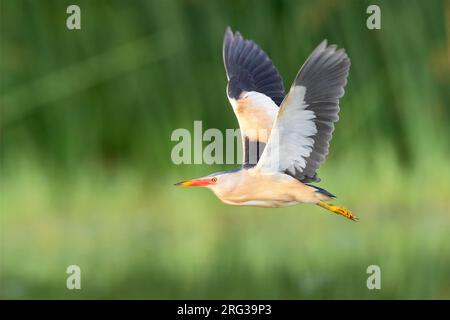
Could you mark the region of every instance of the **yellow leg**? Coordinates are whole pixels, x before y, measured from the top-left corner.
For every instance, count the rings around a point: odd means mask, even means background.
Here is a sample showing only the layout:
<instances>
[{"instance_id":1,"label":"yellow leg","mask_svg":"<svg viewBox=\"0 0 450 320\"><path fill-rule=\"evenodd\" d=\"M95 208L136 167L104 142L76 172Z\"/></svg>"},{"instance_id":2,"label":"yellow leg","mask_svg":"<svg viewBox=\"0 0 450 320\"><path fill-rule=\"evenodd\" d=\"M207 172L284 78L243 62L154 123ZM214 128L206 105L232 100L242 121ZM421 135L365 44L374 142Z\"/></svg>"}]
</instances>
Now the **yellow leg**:
<instances>
[{"instance_id":1,"label":"yellow leg","mask_svg":"<svg viewBox=\"0 0 450 320\"><path fill-rule=\"evenodd\" d=\"M354 221L356 221L359 219L355 216L354 216L352 212L346 208L328 204L322 201L318 201L317 205L330 211L343 216Z\"/></svg>"}]
</instances>

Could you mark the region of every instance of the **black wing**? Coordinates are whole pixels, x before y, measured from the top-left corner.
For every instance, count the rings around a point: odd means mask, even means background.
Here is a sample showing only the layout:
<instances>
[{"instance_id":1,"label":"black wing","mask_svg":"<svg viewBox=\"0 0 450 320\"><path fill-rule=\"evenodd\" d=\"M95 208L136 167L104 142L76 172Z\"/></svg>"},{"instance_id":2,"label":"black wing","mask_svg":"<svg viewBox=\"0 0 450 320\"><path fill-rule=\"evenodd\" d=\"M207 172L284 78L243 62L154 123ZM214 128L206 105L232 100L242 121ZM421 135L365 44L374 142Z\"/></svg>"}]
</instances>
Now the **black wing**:
<instances>
[{"instance_id":1,"label":"black wing","mask_svg":"<svg viewBox=\"0 0 450 320\"><path fill-rule=\"evenodd\" d=\"M329 151L329 141L331 140L334 129L334 123L338 121L339 105L339 100L344 94L350 67L350 61L344 49L337 49L335 45L327 46L327 42L323 41L313 52L302 67L295 81L295 86L302 86L306 88L305 98L306 110L310 110L314 112L317 132L312 138L314 141L312 151L307 159L305 168L300 172L296 172L295 177L304 182L319 181L316 172L320 165L325 159Z\"/></svg>"},{"instance_id":2,"label":"black wing","mask_svg":"<svg viewBox=\"0 0 450 320\"><path fill-rule=\"evenodd\" d=\"M247 91L255 91L263 94L269 97L279 106L284 98L284 90L283 81L278 71L266 53L256 44L253 41L244 39L239 32L233 33L228 26L225 33L223 45L223 55L224 63L228 79L227 93L229 98L238 100L242 92Z\"/></svg>"},{"instance_id":3,"label":"black wing","mask_svg":"<svg viewBox=\"0 0 450 320\"><path fill-rule=\"evenodd\" d=\"M350 60L343 49L337 50L335 45L327 46L327 42L323 41L312 53L300 70L289 92L281 106L274 126L277 130L277 136L269 140L258 164L263 170L284 172L303 182L321 181L315 173L328 154L329 144L334 128L334 123L338 121L339 99L343 96L350 65Z\"/></svg>"}]
</instances>

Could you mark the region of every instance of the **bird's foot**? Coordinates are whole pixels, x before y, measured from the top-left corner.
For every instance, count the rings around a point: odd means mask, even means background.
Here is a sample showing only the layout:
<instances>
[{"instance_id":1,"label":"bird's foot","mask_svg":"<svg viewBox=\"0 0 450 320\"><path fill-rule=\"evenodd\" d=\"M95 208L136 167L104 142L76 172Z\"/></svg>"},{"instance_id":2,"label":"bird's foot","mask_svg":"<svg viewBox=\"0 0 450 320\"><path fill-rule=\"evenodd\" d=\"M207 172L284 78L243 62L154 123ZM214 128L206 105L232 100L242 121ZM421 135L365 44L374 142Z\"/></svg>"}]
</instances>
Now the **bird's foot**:
<instances>
[{"instance_id":1,"label":"bird's foot","mask_svg":"<svg viewBox=\"0 0 450 320\"><path fill-rule=\"evenodd\" d=\"M320 203L316 203L320 206L330 211L343 216L349 219L354 221L358 221L359 219L349 210L343 207L338 206L334 205L328 204L322 201L318 202Z\"/></svg>"}]
</instances>

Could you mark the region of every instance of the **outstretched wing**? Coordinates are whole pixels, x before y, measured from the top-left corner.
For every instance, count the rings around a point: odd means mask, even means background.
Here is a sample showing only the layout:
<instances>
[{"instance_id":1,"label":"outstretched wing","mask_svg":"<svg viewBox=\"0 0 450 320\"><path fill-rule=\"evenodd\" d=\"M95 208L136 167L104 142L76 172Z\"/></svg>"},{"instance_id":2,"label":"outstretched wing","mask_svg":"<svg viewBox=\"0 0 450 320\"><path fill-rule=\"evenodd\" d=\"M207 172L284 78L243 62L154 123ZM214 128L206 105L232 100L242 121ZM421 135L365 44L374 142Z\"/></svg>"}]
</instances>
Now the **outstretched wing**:
<instances>
[{"instance_id":1,"label":"outstretched wing","mask_svg":"<svg viewBox=\"0 0 450 320\"><path fill-rule=\"evenodd\" d=\"M332 45L328 46L325 39L312 53L300 70L289 92L281 106L269 141L257 166L263 170L275 172L284 172L303 182L320 181L315 172L328 154L329 144L334 128L334 123L338 121L339 103L339 98L343 96L350 65L350 60L343 49L336 50L336 46Z\"/></svg>"},{"instance_id":2,"label":"outstretched wing","mask_svg":"<svg viewBox=\"0 0 450 320\"><path fill-rule=\"evenodd\" d=\"M244 165L255 165L267 142L281 103L284 97L284 88L281 76L265 52L252 41L243 39L239 32L233 33L228 26L225 33L223 45L223 58L228 81L227 88L227 95L239 122L242 138L243 147Z\"/></svg>"}]
</instances>

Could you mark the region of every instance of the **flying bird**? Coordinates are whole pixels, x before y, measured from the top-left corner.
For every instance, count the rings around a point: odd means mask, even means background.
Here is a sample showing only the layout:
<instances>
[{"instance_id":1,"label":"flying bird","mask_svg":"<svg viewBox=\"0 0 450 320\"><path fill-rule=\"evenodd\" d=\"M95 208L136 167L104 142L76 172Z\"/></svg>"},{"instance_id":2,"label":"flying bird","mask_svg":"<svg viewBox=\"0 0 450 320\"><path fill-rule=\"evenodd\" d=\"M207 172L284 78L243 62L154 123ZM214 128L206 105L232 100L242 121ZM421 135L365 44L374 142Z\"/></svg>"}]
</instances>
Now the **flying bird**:
<instances>
[{"instance_id":1,"label":"flying bird","mask_svg":"<svg viewBox=\"0 0 450 320\"><path fill-rule=\"evenodd\" d=\"M327 203L335 198L334 194L309 183L321 181L317 175L317 170L327 156L335 122L339 119L339 99L343 96L351 61L343 49L339 49L334 45L328 45L326 40L322 41L310 55L299 71L286 96L283 81L278 71L266 53L254 41L244 39L239 32L233 33L229 26L225 33L223 44L223 58L228 81L226 92L240 127L243 147L243 164L239 169L214 173L205 177L179 182L177 186L198 186L210 188L222 202L232 205L267 207L283 207L301 203L315 204L332 212L353 220L358 220L351 211L345 208Z\"/></svg>"}]
</instances>

